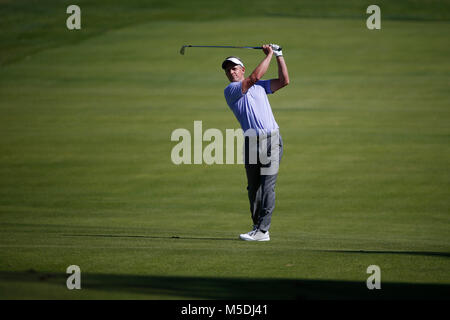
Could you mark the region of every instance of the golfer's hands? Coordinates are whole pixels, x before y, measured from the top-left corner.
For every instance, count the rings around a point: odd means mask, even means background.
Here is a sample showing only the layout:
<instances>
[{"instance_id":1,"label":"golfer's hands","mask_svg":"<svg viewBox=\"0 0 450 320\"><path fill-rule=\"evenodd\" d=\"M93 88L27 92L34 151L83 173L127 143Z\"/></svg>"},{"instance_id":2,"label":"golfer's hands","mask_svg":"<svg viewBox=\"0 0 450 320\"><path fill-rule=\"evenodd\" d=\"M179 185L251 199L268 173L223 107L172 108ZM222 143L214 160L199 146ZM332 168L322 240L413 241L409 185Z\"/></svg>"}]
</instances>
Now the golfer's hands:
<instances>
[{"instance_id":1,"label":"golfer's hands","mask_svg":"<svg viewBox=\"0 0 450 320\"><path fill-rule=\"evenodd\" d=\"M272 48L274 53L276 57L283 56L283 54L280 46L276 44L270 44L271 48Z\"/></svg>"},{"instance_id":2,"label":"golfer's hands","mask_svg":"<svg viewBox=\"0 0 450 320\"><path fill-rule=\"evenodd\" d=\"M269 45L263 45L262 48L263 52L267 55L271 54L270 55L274 54L273 53L273 50L271 46Z\"/></svg>"}]
</instances>

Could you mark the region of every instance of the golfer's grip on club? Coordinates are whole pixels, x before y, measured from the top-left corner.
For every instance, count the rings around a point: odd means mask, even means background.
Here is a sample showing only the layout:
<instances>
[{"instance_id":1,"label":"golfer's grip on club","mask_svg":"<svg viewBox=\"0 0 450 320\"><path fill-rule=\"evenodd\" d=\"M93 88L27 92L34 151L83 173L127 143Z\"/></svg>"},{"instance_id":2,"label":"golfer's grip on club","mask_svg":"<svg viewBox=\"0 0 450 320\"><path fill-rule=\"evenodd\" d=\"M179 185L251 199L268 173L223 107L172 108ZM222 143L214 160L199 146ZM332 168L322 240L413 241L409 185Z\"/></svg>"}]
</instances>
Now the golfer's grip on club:
<instances>
[{"instance_id":1,"label":"golfer's grip on club","mask_svg":"<svg viewBox=\"0 0 450 320\"><path fill-rule=\"evenodd\" d=\"M283 48L276 44L270 44L270 46L272 49L276 57L283 56L282 49Z\"/></svg>"},{"instance_id":2,"label":"golfer's grip on club","mask_svg":"<svg viewBox=\"0 0 450 320\"><path fill-rule=\"evenodd\" d=\"M270 44L270 46L271 46L273 50L279 50L281 51L282 49L283 48L275 44ZM252 48L259 49L263 49L263 47L254 47Z\"/></svg>"},{"instance_id":3,"label":"golfer's grip on club","mask_svg":"<svg viewBox=\"0 0 450 320\"><path fill-rule=\"evenodd\" d=\"M282 53L282 47L278 46L280 45L273 44L269 44L269 45L272 49L276 57L284 55ZM253 47L256 49L263 49L263 47Z\"/></svg>"}]
</instances>

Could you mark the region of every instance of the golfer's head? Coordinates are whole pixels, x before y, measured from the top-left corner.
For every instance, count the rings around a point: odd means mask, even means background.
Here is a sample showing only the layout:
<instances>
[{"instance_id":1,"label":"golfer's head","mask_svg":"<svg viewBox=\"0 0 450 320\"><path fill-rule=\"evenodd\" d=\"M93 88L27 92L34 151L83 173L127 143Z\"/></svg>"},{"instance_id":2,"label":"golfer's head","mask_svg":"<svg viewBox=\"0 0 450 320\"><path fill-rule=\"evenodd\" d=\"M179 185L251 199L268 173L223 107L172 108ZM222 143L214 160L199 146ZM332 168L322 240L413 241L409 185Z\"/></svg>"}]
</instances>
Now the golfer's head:
<instances>
[{"instance_id":1,"label":"golfer's head","mask_svg":"<svg viewBox=\"0 0 450 320\"><path fill-rule=\"evenodd\" d=\"M244 65L240 58L234 56L230 56L225 59L222 64L222 69L224 69L226 75L230 82L236 82L241 81L244 79L245 69Z\"/></svg>"}]
</instances>

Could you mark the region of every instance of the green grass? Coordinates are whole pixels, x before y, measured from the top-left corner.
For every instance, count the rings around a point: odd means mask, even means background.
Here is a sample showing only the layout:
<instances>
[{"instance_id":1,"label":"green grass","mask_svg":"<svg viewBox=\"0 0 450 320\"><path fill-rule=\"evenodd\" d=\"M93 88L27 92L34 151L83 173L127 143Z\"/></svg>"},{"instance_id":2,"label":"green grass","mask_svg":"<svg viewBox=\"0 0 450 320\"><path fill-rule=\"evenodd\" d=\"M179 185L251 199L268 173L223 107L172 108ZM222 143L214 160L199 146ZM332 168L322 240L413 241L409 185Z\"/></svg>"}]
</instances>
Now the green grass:
<instances>
[{"instance_id":1,"label":"green grass","mask_svg":"<svg viewBox=\"0 0 450 320\"><path fill-rule=\"evenodd\" d=\"M81 8L82 32L67 32L65 24L67 18L66 9L74 1L66 0L0 0L0 37L0 65L16 62L45 49L74 44L124 26L155 21L212 21L225 18L237 18L241 20L251 17L290 17L305 18L318 17L356 19L363 21L367 18L366 9L369 5L366 1L356 0L323 0L319 2L314 0L247 0L243 6L241 0L191 0L187 1L171 0L127 0L126 4L120 0L79 0L75 3ZM389 20L450 21L450 0L429 0L425 2L414 0L380 0L376 3L381 7L383 20Z\"/></svg>"},{"instance_id":2,"label":"green grass","mask_svg":"<svg viewBox=\"0 0 450 320\"><path fill-rule=\"evenodd\" d=\"M154 3L155 20L136 3L107 5L94 1L80 5L86 19L77 35L65 30L65 15L61 24L54 10L46 16L36 9L25 10L24 1L1 1L9 20L22 19L18 11L43 19L29 26L29 42L17 25L10 25L11 33L2 33L1 49L0 106L0 299L92 299L353 298L450 297L449 257L450 117L450 48L448 38L450 25L444 9L449 2L433 2L425 7L411 0L382 5L382 30L370 32L365 26L365 3L355 1L319 7L312 2L287 2L285 9L269 5L251 12L247 7L235 17L217 11L219 4L209 5L192 16L185 4ZM277 185L277 201L269 243L244 243L235 239L250 227L244 167L237 165L174 165L169 158L175 143L170 141L171 132L177 128L193 129L194 120L203 120L203 128L238 128L238 123L224 102L223 91L227 81L219 66L226 55L238 54L252 71L263 55L252 50L187 49L185 57L177 53L182 44L256 45L266 41L283 44L292 84L269 98L286 146ZM82 269L82 291L68 291L65 286L65 269L74 263ZM366 290L366 267L379 264L382 274L382 292ZM91 8L99 18L91 29L87 12ZM115 12L124 14L110 22L105 17ZM277 76L273 62L266 78ZM54 2L46 1L42 8L51 8ZM41 25L47 25L48 33L41 34ZM270 282L273 291L262 290Z\"/></svg>"}]
</instances>

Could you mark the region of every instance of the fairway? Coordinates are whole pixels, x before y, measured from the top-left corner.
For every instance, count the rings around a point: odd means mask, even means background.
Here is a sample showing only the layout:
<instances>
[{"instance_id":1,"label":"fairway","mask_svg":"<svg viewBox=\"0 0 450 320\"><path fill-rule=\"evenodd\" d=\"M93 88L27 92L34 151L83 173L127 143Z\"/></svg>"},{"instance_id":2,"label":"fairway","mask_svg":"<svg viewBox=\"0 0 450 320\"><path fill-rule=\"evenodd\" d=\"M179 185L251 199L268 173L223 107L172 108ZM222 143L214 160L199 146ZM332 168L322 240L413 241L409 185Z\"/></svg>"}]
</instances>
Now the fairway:
<instances>
[{"instance_id":1,"label":"fairway","mask_svg":"<svg viewBox=\"0 0 450 320\"><path fill-rule=\"evenodd\" d=\"M31 52L17 50L17 60L4 55L0 71L0 299L353 299L450 298L450 90L450 20L437 17L438 9L419 19L385 19L380 30L368 31L364 3L358 6L361 18L351 16L346 9L309 16L241 12L240 16L178 18L175 8L173 17L145 20L143 12L136 13L136 24L131 21L73 42L66 39ZM240 128L222 93L228 82L220 66L225 56L239 55L250 73L264 56L259 50L188 48L184 56L178 53L182 44L258 46L264 43L282 44L291 82L288 87L269 97L285 145L276 189L277 201L272 221L270 243L250 243L238 240L238 235L251 229L244 165L175 165L171 160L171 133L179 127L193 132L194 121L202 121L203 129L235 129ZM82 290L66 289L66 267L77 264L81 269ZM367 290L367 269L371 264L381 267L382 290ZM275 60L264 79L278 77ZM66 28L64 7L61 27Z\"/></svg>"}]
</instances>

